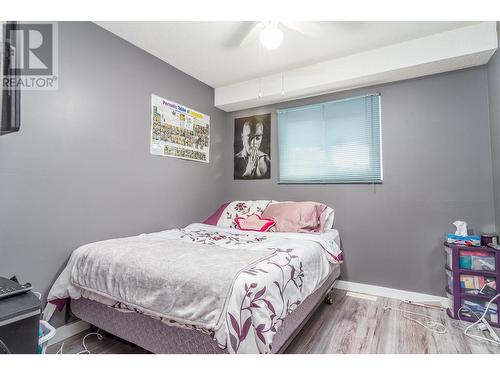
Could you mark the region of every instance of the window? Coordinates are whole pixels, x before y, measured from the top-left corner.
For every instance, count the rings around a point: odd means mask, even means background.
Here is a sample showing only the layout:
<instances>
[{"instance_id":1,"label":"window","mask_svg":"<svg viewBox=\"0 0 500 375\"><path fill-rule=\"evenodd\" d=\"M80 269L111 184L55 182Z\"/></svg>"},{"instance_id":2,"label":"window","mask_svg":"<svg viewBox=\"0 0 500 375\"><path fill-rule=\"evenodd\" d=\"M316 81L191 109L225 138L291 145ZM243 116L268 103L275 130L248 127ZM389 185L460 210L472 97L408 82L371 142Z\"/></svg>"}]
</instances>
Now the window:
<instances>
[{"instance_id":1,"label":"window","mask_svg":"<svg viewBox=\"0 0 500 375\"><path fill-rule=\"evenodd\" d=\"M377 183L382 181L381 138L380 115L380 95L376 94L299 107L286 109L278 111L279 173L279 182L284 183Z\"/></svg>"}]
</instances>

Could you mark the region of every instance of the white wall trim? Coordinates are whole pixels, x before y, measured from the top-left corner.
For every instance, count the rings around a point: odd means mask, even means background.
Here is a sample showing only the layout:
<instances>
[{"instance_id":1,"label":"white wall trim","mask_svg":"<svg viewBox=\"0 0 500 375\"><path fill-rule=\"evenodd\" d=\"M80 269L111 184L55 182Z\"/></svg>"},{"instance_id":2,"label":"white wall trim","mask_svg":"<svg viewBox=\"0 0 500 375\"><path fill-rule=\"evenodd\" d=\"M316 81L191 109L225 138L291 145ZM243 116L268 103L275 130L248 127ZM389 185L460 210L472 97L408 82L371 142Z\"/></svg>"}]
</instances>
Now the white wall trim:
<instances>
[{"instance_id":1,"label":"white wall trim","mask_svg":"<svg viewBox=\"0 0 500 375\"><path fill-rule=\"evenodd\" d=\"M477 24L358 53L242 82L215 88L215 106L227 112L263 106L286 101L328 93L413 78L486 64L498 46L496 22L483 22Z\"/></svg>"},{"instance_id":2,"label":"white wall trim","mask_svg":"<svg viewBox=\"0 0 500 375\"><path fill-rule=\"evenodd\" d=\"M334 285L334 288L344 290L371 295L402 300L409 300L418 302L433 301L440 301L443 307L449 307L449 300L445 297L432 295L415 292L396 289L372 285L353 282L341 280L337 280Z\"/></svg>"},{"instance_id":3,"label":"white wall trim","mask_svg":"<svg viewBox=\"0 0 500 375\"><path fill-rule=\"evenodd\" d=\"M70 337L75 335L90 328L90 324L81 320L79 320L74 322L67 324L57 328L55 336L48 342L48 346L58 343L67 339Z\"/></svg>"}]
</instances>

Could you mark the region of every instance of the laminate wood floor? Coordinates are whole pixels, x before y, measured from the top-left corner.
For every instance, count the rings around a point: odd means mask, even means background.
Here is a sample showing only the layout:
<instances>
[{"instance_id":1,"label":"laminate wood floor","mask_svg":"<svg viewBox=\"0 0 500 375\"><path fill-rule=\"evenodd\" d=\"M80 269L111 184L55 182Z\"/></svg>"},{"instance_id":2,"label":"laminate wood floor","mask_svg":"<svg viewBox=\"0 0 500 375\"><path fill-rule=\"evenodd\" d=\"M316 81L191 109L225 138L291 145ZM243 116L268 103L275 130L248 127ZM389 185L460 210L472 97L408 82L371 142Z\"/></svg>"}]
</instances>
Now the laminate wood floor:
<instances>
[{"instance_id":1,"label":"laminate wood floor","mask_svg":"<svg viewBox=\"0 0 500 375\"><path fill-rule=\"evenodd\" d=\"M376 301L348 296L345 291L335 290L333 305L322 304L287 349L286 353L302 354L309 353L324 354L399 353L415 354L434 353L457 353L461 354L476 353L500 353L500 347L463 336L463 330L468 323L457 321L449 318L444 311L402 304L397 300L378 297ZM93 334L86 339L86 345L93 354L129 354L148 353L147 351L132 344L106 334L102 341ZM387 305L429 315L446 326L448 332L444 334L435 333L403 317L401 312L393 310L383 310ZM87 330L66 340L63 350L64 354L74 354L83 350L82 341ZM61 343L48 347L47 353L56 353L60 347Z\"/></svg>"}]
</instances>

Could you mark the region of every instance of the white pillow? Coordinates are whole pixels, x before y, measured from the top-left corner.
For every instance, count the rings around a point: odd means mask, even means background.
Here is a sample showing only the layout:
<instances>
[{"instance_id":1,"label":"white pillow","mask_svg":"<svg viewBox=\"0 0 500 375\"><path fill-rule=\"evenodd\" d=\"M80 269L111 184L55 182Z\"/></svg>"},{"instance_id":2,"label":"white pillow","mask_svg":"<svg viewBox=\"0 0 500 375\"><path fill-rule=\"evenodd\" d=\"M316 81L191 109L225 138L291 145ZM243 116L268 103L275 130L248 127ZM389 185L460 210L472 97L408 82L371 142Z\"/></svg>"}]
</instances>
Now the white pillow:
<instances>
[{"instance_id":1,"label":"white pillow","mask_svg":"<svg viewBox=\"0 0 500 375\"><path fill-rule=\"evenodd\" d=\"M217 226L231 228L237 228L236 224L234 220L237 216L246 218L254 214L261 215L264 210L268 205L272 201L268 200L258 200L254 201L234 201L229 204L221 215L217 223Z\"/></svg>"},{"instance_id":2,"label":"white pillow","mask_svg":"<svg viewBox=\"0 0 500 375\"><path fill-rule=\"evenodd\" d=\"M333 228L334 218L334 209L328 206L327 207L324 213L326 217L324 228L324 231L328 230Z\"/></svg>"}]
</instances>

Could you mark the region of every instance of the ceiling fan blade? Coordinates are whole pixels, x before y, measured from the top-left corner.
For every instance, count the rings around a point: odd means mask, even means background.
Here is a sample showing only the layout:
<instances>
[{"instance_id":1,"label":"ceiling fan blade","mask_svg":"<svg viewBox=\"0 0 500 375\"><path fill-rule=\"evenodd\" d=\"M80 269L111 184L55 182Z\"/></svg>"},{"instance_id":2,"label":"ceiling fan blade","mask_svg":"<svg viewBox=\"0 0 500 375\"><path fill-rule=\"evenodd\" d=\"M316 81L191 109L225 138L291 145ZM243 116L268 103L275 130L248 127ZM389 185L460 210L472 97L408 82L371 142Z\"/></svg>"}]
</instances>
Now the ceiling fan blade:
<instances>
[{"instance_id":1,"label":"ceiling fan blade","mask_svg":"<svg viewBox=\"0 0 500 375\"><path fill-rule=\"evenodd\" d=\"M258 21L253 21L255 22L247 22L252 26L247 28L247 32L243 35L238 45L241 47L246 45L253 40L257 38L258 38L260 32L264 27L263 23Z\"/></svg>"},{"instance_id":2,"label":"ceiling fan blade","mask_svg":"<svg viewBox=\"0 0 500 375\"><path fill-rule=\"evenodd\" d=\"M227 47L236 47L240 46L242 42L246 39L248 35L256 25L258 22L249 21L245 21L238 24L236 29L232 32L229 38L227 39L226 44Z\"/></svg>"},{"instance_id":3,"label":"ceiling fan blade","mask_svg":"<svg viewBox=\"0 0 500 375\"><path fill-rule=\"evenodd\" d=\"M282 22L282 25L287 28L292 30L310 37L319 37L325 34L325 25L322 26L323 22L304 22L290 21L288 22Z\"/></svg>"}]
</instances>

